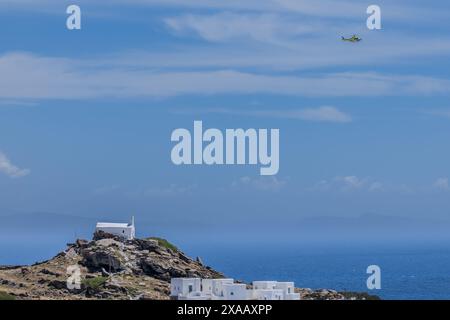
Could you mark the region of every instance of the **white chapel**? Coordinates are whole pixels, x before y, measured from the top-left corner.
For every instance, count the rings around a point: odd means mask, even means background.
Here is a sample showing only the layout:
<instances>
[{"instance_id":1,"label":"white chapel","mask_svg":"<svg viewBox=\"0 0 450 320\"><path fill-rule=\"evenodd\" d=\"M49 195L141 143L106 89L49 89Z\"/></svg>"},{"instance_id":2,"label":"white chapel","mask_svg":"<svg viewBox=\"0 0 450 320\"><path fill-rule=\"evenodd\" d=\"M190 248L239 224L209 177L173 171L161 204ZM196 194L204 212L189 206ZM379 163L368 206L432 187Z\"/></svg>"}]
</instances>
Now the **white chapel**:
<instances>
[{"instance_id":1,"label":"white chapel","mask_svg":"<svg viewBox=\"0 0 450 320\"><path fill-rule=\"evenodd\" d=\"M131 240L135 238L135 226L134 215L131 220L131 223L121 223L101 222L97 222L95 231L101 231L122 237L128 240Z\"/></svg>"}]
</instances>

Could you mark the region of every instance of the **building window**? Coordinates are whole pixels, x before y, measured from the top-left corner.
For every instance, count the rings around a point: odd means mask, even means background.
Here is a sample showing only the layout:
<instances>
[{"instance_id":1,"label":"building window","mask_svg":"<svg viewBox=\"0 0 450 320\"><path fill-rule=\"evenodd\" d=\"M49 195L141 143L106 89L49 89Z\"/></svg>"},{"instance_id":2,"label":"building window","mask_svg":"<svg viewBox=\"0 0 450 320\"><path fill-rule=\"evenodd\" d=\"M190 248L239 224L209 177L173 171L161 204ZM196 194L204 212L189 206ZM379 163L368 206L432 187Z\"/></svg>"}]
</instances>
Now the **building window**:
<instances>
[{"instance_id":1,"label":"building window","mask_svg":"<svg viewBox=\"0 0 450 320\"><path fill-rule=\"evenodd\" d=\"M193 286L191 285L190 284L188 288L189 292L190 294L193 290Z\"/></svg>"}]
</instances>

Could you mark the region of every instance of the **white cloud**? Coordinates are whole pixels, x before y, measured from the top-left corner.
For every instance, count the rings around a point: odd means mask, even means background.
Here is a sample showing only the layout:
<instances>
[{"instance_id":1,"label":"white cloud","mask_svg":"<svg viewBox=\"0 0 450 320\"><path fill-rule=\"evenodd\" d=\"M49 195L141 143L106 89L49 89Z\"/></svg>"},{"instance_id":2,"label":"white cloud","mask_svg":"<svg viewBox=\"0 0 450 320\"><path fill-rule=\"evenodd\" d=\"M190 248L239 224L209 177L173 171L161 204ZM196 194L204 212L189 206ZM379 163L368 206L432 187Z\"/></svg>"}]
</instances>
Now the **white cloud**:
<instances>
[{"instance_id":1,"label":"white cloud","mask_svg":"<svg viewBox=\"0 0 450 320\"><path fill-rule=\"evenodd\" d=\"M343 177L337 177L335 178L335 182L342 184L343 188L346 189L360 189L366 185L366 181L365 179L361 179L355 176L345 176Z\"/></svg>"},{"instance_id":2,"label":"white cloud","mask_svg":"<svg viewBox=\"0 0 450 320\"><path fill-rule=\"evenodd\" d=\"M303 1L297 0L228 0L224 1L210 0L108 0L108 9L115 5L118 8L125 7L160 7L179 10L208 9L216 10L266 12L279 12L284 14L295 13L302 16L322 17L331 17L343 19L348 19L361 20L361 15L365 16L365 11L368 5L367 3L363 3L359 0L342 0L338 1L328 0ZM446 17L446 10L441 7L437 9L406 0L398 0L393 3L391 1L380 3L385 17L402 21L409 21L414 16L414 20L435 22ZM61 0L1 0L0 7L9 9L18 8L23 10L38 11L46 11L58 14L65 4L61 4ZM96 8L98 12L104 10L104 0L77 0L78 5L92 9Z\"/></svg>"},{"instance_id":3,"label":"white cloud","mask_svg":"<svg viewBox=\"0 0 450 320\"><path fill-rule=\"evenodd\" d=\"M279 108L275 110L245 110L230 108L219 108L197 109L178 109L173 112L180 114L203 113L211 113L243 116L258 117L264 117L288 119L309 121L322 122L328 122L347 123L352 121L351 116L339 110L335 107L329 106L322 106L324 107L313 108L287 109Z\"/></svg>"},{"instance_id":4,"label":"white cloud","mask_svg":"<svg viewBox=\"0 0 450 320\"><path fill-rule=\"evenodd\" d=\"M271 13L261 14L248 13L240 14L229 12L223 12L218 14L206 15L192 15L192 14L169 18L165 19L166 24L173 30L183 35L196 34L208 41L216 42L220 42L244 39L250 39L262 42L280 43L280 39L285 39L301 35L317 33L325 28L324 24L314 23L299 23L299 21Z\"/></svg>"},{"instance_id":5,"label":"white cloud","mask_svg":"<svg viewBox=\"0 0 450 320\"><path fill-rule=\"evenodd\" d=\"M33 107L38 105L38 103L33 101L19 100L0 100L0 106L14 106L29 107Z\"/></svg>"},{"instance_id":6,"label":"white cloud","mask_svg":"<svg viewBox=\"0 0 450 320\"><path fill-rule=\"evenodd\" d=\"M342 123L351 122L352 120L351 116L340 111L336 108L331 106L324 106L317 108L310 108L297 111L295 115L300 119L304 120L324 122L340 122Z\"/></svg>"},{"instance_id":7,"label":"white cloud","mask_svg":"<svg viewBox=\"0 0 450 320\"><path fill-rule=\"evenodd\" d=\"M284 187L287 183L287 180L281 180L274 176L261 177L253 178L246 176L244 176L233 182L232 185L233 188L245 187L249 187L257 190L264 191L278 191Z\"/></svg>"},{"instance_id":8,"label":"white cloud","mask_svg":"<svg viewBox=\"0 0 450 320\"><path fill-rule=\"evenodd\" d=\"M446 177L440 177L442 178L438 178L434 183L433 186L438 189L443 190L450 190L449 185L449 179Z\"/></svg>"},{"instance_id":9,"label":"white cloud","mask_svg":"<svg viewBox=\"0 0 450 320\"><path fill-rule=\"evenodd\" d=\"M313 36L309 35L298 37L286 31L280 31L274 35L268 34L265 39L254 41L239 41L243 37L228 39L229 43L222 43L202 44L197 42L192 46L183 46L181 51L179 47L167 52L134 52L109 59L105 57L106 61L113 59L116 64L124 64L150 68L234 68L257 68L268 71L279 70L284 71L301 70L335 66L365 66L369 68L400 62L404 62L404 57L408 56L412 60L430 56L441 56L450 55L450 39L446 35L421 38L407 33L379 34L368 33L363 35L364 41L355 45L348 45L340 40L341 35L354 33L355 28L351 26L337 26L331 27L325 32L326 27L316 27L313 23L310 28L315 28ZM246 39L251 39L248 34L253 31L241 32L246 35ZM191 35L188 29L181 33ZM103 65L103 60L98 62Z\"/></svg>"},{"instance_id":10,"label":"white cloud","mask_svg":"<svg viewBox=\"0 0 450 320\"><path fill-rule=\"evenodd\" d=\"M187 195L192 194L196 189L197 191L198 186L194 184L185 186L177 184L172 184L165 186L156 186L145 188L141 188L133 190L127 190L121 186L117 184L113 184L100 187L93 190L93 194L97 196L112 195L122 195L133 198L160 197L162 198L167 197L171 197L183 195Z\"/></svg>"},{"instance_id":11,"label":"white cloud","mask_svg":"<svg viewBox=\"0 0 450 320\"><path fill-rule=\"evenodd\" d=\"M364 191L375 192L384 190L383 184L368 177L362 178L355 176L337 176L330 180L325 180L319 181L316 185L311 188L312 191L340 191L344 192L355 191Z\"/></svg>"},{"instance_id":12,"label":"white cloud","mask_svg":"<svg viewBox=\"0 0 450 320\"><path fill-rule=\"evenodd\" d=\"M375 182L371 183L368 189L368 190L372 192L377 191L382 191L384 188L383 184L379 182Z\"/></svg>"},{"instance_id":13,"label":"white cloud","mask_svg":"<svg viewBox=\"0 0 450 320\"><path fill-rule=\"evenodd\" d=\"M422 194L430 192L431 190L430 186L414 186L401 183L400 184L396 184L381 182L369 177L347 176L338 176L333 178L319 181L314 185L306 190L314 192L318 191L321 192L341 192L345 193L350 192L368 192L372 193L385 192L407 195L418 194ZM446 191L450 191L450 183L448 177L440 177L433 182L432 187L435 190Z\"/></svg>"},{"instance_id":14,"label":"white cloud","mask_svg":"<svg viewBox=\"0 0 450 320\"><path fill-rule=\"evenodd\" d=\"M12 163L4 153L0 151L0 172L12 178L18 178L23 177L29 174L31 170L27 169L21 169Z\"/></svg>"},{"instance_id":15,"label":"white cloud","mask_svg":"<svg viewBox=\"0 0 450 320\"><path fill-rule=\"evenodd\" d=\"M97 66L95 62L36 56L30 54L13 53L0 56L0 99L70 99L148 97L159 97L189 94L251 94L260 93L302 96L361 96L450 94L450 80L430 77L409 75L387 75L376 73L358 73L352 72L302 76L262 74L229 70L173 71L156 71L145 69L136 70L134 67L125 65L103 65ZM311 115L310 111L304 116Z\"/></svg>"}]
</instances>

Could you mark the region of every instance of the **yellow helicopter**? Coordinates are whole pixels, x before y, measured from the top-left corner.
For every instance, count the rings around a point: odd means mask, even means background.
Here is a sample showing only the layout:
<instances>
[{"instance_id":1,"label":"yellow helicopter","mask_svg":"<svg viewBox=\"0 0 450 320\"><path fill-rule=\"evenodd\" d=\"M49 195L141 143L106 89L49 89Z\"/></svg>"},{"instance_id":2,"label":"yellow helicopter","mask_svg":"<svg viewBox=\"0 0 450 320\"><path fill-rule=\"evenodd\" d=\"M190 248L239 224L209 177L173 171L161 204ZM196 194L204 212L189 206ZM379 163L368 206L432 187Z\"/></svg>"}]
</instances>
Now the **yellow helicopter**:
<instances>
[{"instance_id":1,"label":"yellow helicopter","mask_svg":"<svg viewBox=\"0 0 450 320\"><path fill-rule=\"evenodd\" d=\"M354 43L359 42L362 40L361 38L356 35L354 35L350 38L346 38L342 36L342 41L346 41Z\"/></svg>"}]
</instances>

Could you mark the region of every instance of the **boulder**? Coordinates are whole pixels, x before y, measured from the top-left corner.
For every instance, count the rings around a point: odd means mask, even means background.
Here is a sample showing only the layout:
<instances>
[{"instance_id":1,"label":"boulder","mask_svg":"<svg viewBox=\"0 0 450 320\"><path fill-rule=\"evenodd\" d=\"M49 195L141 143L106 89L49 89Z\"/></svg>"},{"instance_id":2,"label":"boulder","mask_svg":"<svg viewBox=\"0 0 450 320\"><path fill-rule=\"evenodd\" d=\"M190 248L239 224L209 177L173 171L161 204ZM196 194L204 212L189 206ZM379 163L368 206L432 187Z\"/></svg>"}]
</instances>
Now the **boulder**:
<instances>
[{"instance_id":1,"label":"boulder","mask_svg":"<svg viewBox=\"0 0 450 320\"><path fill-rule=\"evenodd\" d=\"M198 255L196 258L196 262L200 264L200 265L204 265L202 260Z\"/></svg>"},{"instance_id":2,"label":"boulder","mask_svg":"<svg viewBox=\"0 0 450 320\"><path fill-rule=\"evenodd\" d=\"M188 263L192 262L192 259L191 259L181 252L178 252L178 255L179 259L183 261L184 262Z\"/></svg>"},{"instance_id":3,"label":"boulder","mask_svg":"<svg viewBox=\"0 0 450 320\"><path fill-rule=\"evenodd\" d=\"M89 242L88 240L81 239L77 239L75 245L80 248L84 248L88 246Z\"/></svg>"},{"instance_id":4,"label":"boulder","mask_svg":"<svg viewBox=\"0 0 450 320\"><path fill-rule=\"evenodd\" d=\"M167 280L165 273L166 275L168 267L163 264L159 262L155 259L149 258L142 258L141 261L140 266L146 275L160 279Z\"/></svg>"},{"instance_id":5,"label":"boulder","mask_svg":"<svg viewBox=\"0 0 450 320\"><path fill-rule=\"evenodd\" d=\"M102 249L97 249L93 249L83 250L82 253L83 258L82 263L85 266L90 270L97 271L101 271L103 267L107 271L115 272L120 271L123 269L121 260L119 256L114 253L110 250Z\"/></svg>"},{"instance_id":6,"label":"boulder","mask_svg":"<svg viewBox=\"0 0 450 320\"><path fill-rule=\"evenodd\" d=\"M134 239L133 241L137 246L139 250L147 250L150 252L152 252L158 249L159 247L158 242L157 240L149 239Z\"/></svg>"},{"instance_id":7,"label":"boulder","mask_svg":"<svg viewBox=\"0 0 450 320\"><path fill-rule=\"evenodd\" d=\"M103 239L114 239L118 241L122 241L125 240L121 237L105 232L101 230L96 230L93 236L93 240L95 241Z\"/></svg>"},{"instance_id":8,"label":"boulder","mask_svg":"<svg viewBox=\"0 0 450 320\"><path fill-rule=\"evenodd\" d=\"M67 285L66 281L58 280L53 280L48 283L49 288L50 287L52 287L56 289L67 289Z\"/></svg>"},{"instance_id":9,"label":"boulder","mask_svg":"<svg viewBox=\"0 0 450 320\"><path fill-rule=\"evenodd\" d=\"M101 239L95 242L95 246L100 247L110 247L112 246L118 248L123 248L123 243L120 242L112 238L104 238L106 239Z\"/></svg>"},{"instance_id":10,"label":"boulder","mask_svg":"<svg viewBox=\"0 0 450 320\"><path fill-rule=\"evenodd\" d=\"M39 271L39 272L43 274L50 275L58 277L60 277L63 275L57 272L54 272L48 269L44 268Z\"/></svg>"},{"instance_id":11,"label":"boulder","mask_svg":"<svg viewBox=\"0 0 450 320\"><path fill-rule=\"evenodd\" d=\"M186 271L171 264L164 260L161 260L149 258L145 258L141 260L141 267L144 273L145 274L152 277L165 281L169 281L173 277L186 277L187 275Z\"/></svg>"}]
</instances>

